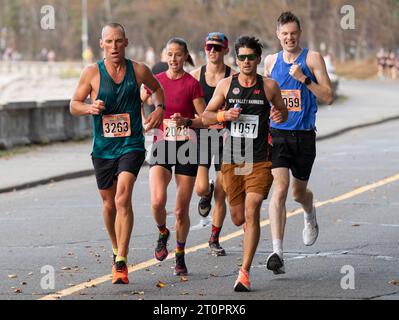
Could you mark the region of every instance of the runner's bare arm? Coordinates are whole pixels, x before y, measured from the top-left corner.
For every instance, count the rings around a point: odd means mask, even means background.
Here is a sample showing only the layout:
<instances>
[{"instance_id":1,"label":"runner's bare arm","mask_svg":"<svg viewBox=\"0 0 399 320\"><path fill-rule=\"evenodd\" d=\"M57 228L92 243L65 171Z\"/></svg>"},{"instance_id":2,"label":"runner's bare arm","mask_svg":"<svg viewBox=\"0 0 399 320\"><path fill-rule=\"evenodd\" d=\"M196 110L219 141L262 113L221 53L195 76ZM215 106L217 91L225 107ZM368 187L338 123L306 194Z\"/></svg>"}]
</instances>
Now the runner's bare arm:
<instances>
[{"instance_id":1,"label":"runner's bare arm","mask_svg":"<svg viewBox=\"0 0 399 320\"><path fill-rule=\"evenodd\" d=\"M152 105L151 94L148 92L147 91L144 85L142 85L140 89L140 95L142 102L148 104L148 105Z\"/></svg>"},{"instance_id":2,"label":"runner's bare arm","mask_svg":"<svg viewBox=\"0 0 399 320\"><path fill-rule=\"evenodd\" d=\"M333 103L333 92L331 82L328 75L326 68L325 62L322 56L317 52L310 52L307 62L309 66L317 81L317 83L312 82L308 87L313 93L317 98L329 105Z\"/></svg>"},{"instance_id":3,"label":"runner's bare arm","mask_svg":"<svg viewBox=\"0 0 399 320\"><path fill-rule=\"evenodd\" d=\"M141 112L142 124L144 128L145 121L146 121L144 109L144 104L145 103L141 102Z\"/></svg>"},{"instance_id":4,"label":"runner's bare arm","mask_svg":"<svg viewBox=\"0 0 399 320\"><path fill-rule=\"evenodd\" d=\"M264 75L266 78L270 78L271 76L271 70L274 65L276 61L276 54L272 54L274 55L269 55L265 57L264 64Z\"/></svg>"},{"instance_id":5,"label":"runner's bare arm","mask_svg":"<svg viewBox=\"0 0 399 320\"><path fill-rule=\"evenodd\" d=\"M224 105L225 101L225 97L226 79L222 79L217 85L215 89L214 93L205 110L203 114L202 115L202 121L205 126L207 126L218 123L217 122L217 113L220 108L221 105Z\"/></svg>"},{"instance_id":6,"label":"runner's bare arm","mask_svg":"<svg viewBox=\"0 0 399 320\"><path fill-rule=\"evenodd\" d=\"M137 77L137 80L139 85L143 84L150 89L152 93L151 97L154 105L157 106L161 104L163 105L164 103L164 92L162 87L158 81L154 76L149 68L144 64L135 62L134 64L135 68L135 72Z\"/></svg>"},{"instance_id":7,"label":"runner's bare arm","mask_svg":"<svg viewBox=\"0 0 399 320\"><path fill-rule=\"evenodd\" d=\"M196 114L194 119L189 119L184 117L182 117L180 113L175 113L169 118L175 121L176 121L177 126L183 126L187 125L187 120L191 120L191 122L190 127L195 128L204 128L201 117L204 111L206 106L205 101L203 97L200 97L193 100L193 104L198 115L197 116Z\"/></svg>"},{"instance_id":8,"label":"runner's bare arm","mask_svg":"<svg viewBox=\"0 0 399 320\"><path fill-rule=\"evenodd\" d=\"M206 127L207 126L218 123L217 117L220 107L224 105L226 101L227 92L232 80L232 76L220 80L216 87L215 91L204 112L202 116L202 121ZM240 113L240 109L232 108L227 111L221 111L224 112L224 120L229 121L238 119Z\"/></svg>"},{"instance_id":9,"label":"runner's bare arm","mask_svg":"<svg viewBox=\"0 0 399 320\"><path fill-rule=\"evenodd\" d=\"M203 128L205 127L202 121L202 116L204 111L206 107L206 105L205 101L203 97L199 97L201 98L194 99L193 102L195 108L198 115L199 116L194 119L192 119L192 123L191 127L196 128Z\"/></svg>"},{"instance_id":10,"label":"runner's bare arm","mask_svg":"<svg viewBox=\"0 0 399 320\"><path fill-rule=\"evenodd\" d=\"M268 78L270 78L269 64L270 58L271 56L269 55L265 57L264 64L264 76Z\"/></svg>"},{"instance_id":11,"label":"runner's bare arm","mask_svg":"<svg viewBox=\"0 0 399 320\"><path fill-rule=\"evenodd\" d=\"M92 65L87 67L82 71L77 88L76 88L70 103L70 113L75 116L93 115L97 115L101 113L101 111L105 109L104 102L100 100L97 100L90 104L85 103L86 99L92 93L92 88L91 81L97 71L96 65Z\"/></svg>"},{"instance_id":12,"label":"runner's bare arm","mask_svg":"<svg viewBox=\"0 0 399 320\"><path fill-rule=\"evenodd\" d=\"M145 132L153 128L158 128L161 123L163 119L163 108L158 106L164 106L164 93L163 89L158 81L154 76L149 68L145 64L134 62L135 73L137 78L138 84L140 87L142 83L152 91L151 99L153 103L156 107L154 111L150 113L145 122Z\"/></svg>"},{"instance_id":13,"label":"runner's bare arm","mask_svg":"<svg viewBox=\"0 0 399 320\"><path fill-rule=\"evenodd\" d=\"M282 98L281 93L280 87L278 86L277 82L271 79L264 79L265 93L266 91L267 98L272 104L270 115L271 120L277 123L281 123L286 121L288 117L288 111L286 106Z\"/></svg>"}]
</instances>

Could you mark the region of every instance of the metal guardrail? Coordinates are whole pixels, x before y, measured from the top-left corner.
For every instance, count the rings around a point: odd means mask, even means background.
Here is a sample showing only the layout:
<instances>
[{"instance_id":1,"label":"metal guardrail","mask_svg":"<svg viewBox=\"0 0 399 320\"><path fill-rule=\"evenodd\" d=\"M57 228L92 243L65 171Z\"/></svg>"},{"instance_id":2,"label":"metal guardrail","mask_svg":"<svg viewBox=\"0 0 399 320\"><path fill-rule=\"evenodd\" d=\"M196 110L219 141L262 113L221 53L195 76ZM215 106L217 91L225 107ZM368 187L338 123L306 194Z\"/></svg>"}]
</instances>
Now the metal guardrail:
<instances>
[{"instance_id":1,"label":"metal guardrail","mask_svg":"<svg viewBox=\"0 0 399 320\"><path fill-rule=\"evenodd\" d=\"M70 114L69 107L69 100L53 100L55 101L35 102L12 102L4 105L0 105L0 149L8 149L18 145L41 144L45 144L57 141L78 140L91 137L92 131L92 121L91 117L75 117Z\"/></svg>"}]
</instances>

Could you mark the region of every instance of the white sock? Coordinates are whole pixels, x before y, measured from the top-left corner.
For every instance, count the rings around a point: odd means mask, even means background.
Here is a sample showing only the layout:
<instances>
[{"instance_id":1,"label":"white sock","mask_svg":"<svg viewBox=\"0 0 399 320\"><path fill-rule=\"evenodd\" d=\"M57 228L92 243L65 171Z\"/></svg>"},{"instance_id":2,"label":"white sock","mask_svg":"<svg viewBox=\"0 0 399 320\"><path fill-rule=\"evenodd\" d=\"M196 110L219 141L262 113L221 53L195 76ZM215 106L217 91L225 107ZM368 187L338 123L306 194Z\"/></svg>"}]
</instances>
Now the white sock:
<instances>
[{"instance_id":1,"label":"white sock","mask_svg":"<svg viewBox=\"0 0 399 320\"><path fill-rule=\"evenodd\" d=\"M280 257L282 260L283 256L283 240L279 239L277 239L272 241L273 245L273 252L277 253Z\"/></svg>"},{"instance_id":2,"label":"white sock","mask_svg":"<svg viewBox=\"0 0 399 320\"><path fill-rule=\"evenodd\" d=\"M315 220L316 212L314 205L311 213L304 211L304 215L305 223L307 223L311 225L313 227L315 227L316 223L316 218Z\"/></svg>"}]
</instances>

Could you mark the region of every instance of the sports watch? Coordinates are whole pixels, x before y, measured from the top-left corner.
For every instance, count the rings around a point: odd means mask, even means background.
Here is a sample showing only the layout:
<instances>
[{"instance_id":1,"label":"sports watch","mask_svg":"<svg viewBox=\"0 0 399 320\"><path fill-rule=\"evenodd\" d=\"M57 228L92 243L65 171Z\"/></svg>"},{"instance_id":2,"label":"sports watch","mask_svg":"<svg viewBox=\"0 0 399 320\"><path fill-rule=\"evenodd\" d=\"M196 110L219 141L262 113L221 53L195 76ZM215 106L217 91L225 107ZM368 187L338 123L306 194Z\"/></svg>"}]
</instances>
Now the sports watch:
<instances>
[{"instance_id":1,"label":"sports watch","mask_svg":"<svg viewBox=\"0 0 399 320\"><path fill-rule=\"evenodd\" d=\"M187 118L185 126L188 127L190 127L192 124L192 120L189 118Z\"/></svg>"}]
</instances>

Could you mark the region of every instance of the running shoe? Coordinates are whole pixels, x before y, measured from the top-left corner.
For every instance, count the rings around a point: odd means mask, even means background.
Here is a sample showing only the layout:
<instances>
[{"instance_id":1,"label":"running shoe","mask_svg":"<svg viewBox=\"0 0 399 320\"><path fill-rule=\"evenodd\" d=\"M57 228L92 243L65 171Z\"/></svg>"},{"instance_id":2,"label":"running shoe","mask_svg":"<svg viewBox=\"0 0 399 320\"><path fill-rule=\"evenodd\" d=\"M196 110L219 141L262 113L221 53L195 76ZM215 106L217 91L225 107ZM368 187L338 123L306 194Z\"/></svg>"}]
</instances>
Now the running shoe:
<instances>
[{"instance_id":1,"label":"running shoe","mask_svg":"<svg viewBox=\"0 0 399 320\"><path fill-rule=\"evenodd\" d=\"M114 264L113 263L112 277L113 275L112 284L129 284L128 273L128 269L125 262L123 261L119 261Z\"/></svg>"},{"instance_id":2,"label":"running shoe","mask_svg":"<svg viewBox=\"0 0 399 320\"><path fill-rule=\"evenodd\" d=\"M208 216L210 212L212 207L211 204L212 199L214 190L214 181L212 180L209 181L210 185L210 193L206 196L201 198L198 204L198 209L199 215L203 217L207 217Z\"/></svg>"},{"instance_id":3,"label":"running shoe","mask_svg":"<svg viewBox=\"0 0 399 320\"><path fill-rule=\"evenodd\" d=\"M170 231L167 229L166 228L167 232L166 234L159 234L159 237L157 241L157 245L155 249L155 258L160 261L162 261L168 256L167 243L168 239L170 235Z\"/></svg>"},{"instance_id":4,"label":"running shoe","mask_svg":"<svg viewBox=\"0 0 399 320\"><path fill-rule=\"evenodd\" d=\"M113 277L116 269L114 268L116 261L116 257L118 256L114 255L113 254L112 269L112 275Z\"/></svg>"},{"instance_id":5,"label":"running shoe","mask_svg":"<svg viewBox=\"0 0 399 320\"><path fill-rule=\"evenodd\" d=\"M218 256L225 256L226 254L225 250L220 246L218 238L213 235L211 235L209 242L209 247L211 251L212 254Z\"/></svg>"},{"instance_id":6,"label":"running shoe","mask_svg":"<svg viewBox=\"0 0 399 320\"><path fill-rule=\"evenodd\" d=\"M274 253L270 254L268 258L266 263L267 269L273 271L273 273L277 275L280 274L285 274L284 260L276 253L272 252Z\"/></svg>"},{"instance_id":7,"label":"running shoe","mask_svg":"<svg viewBox=\"0 0 399 320\"><path fill-rule=\"evenodd\" d=\"M319 231L319 227L317 223L316 216L316 210L314 206L313 208L313 217L311 222L308 222L305 220L303 232L303 242L306 246L310 246L314 244L316 241L318 237Z\"/></svg>"},{"instance_id":8,"label":"running shoe","mask_svg":"<svg viewBox=\"0 0 399 320\"><path fill-rule=\"evenodd\" d=\"M188 273L187 268L185 264L185 253L183 252L179 253L176 253L175 256L176 264L175 268L174 275L179 276L186 276Z\"/></svg>"},{"instance_id":9,"label":"running shoe","mask_svg":"<svg viewBox=\"0 0 399 320\"><path fill-rule=\"evenodd\" d=\"M234 291L239 292L249 292L250 290L250 280L248 272L247 272L241 268L239 271L238 277L234 285Z\"/></svg>"}]
</instances>

